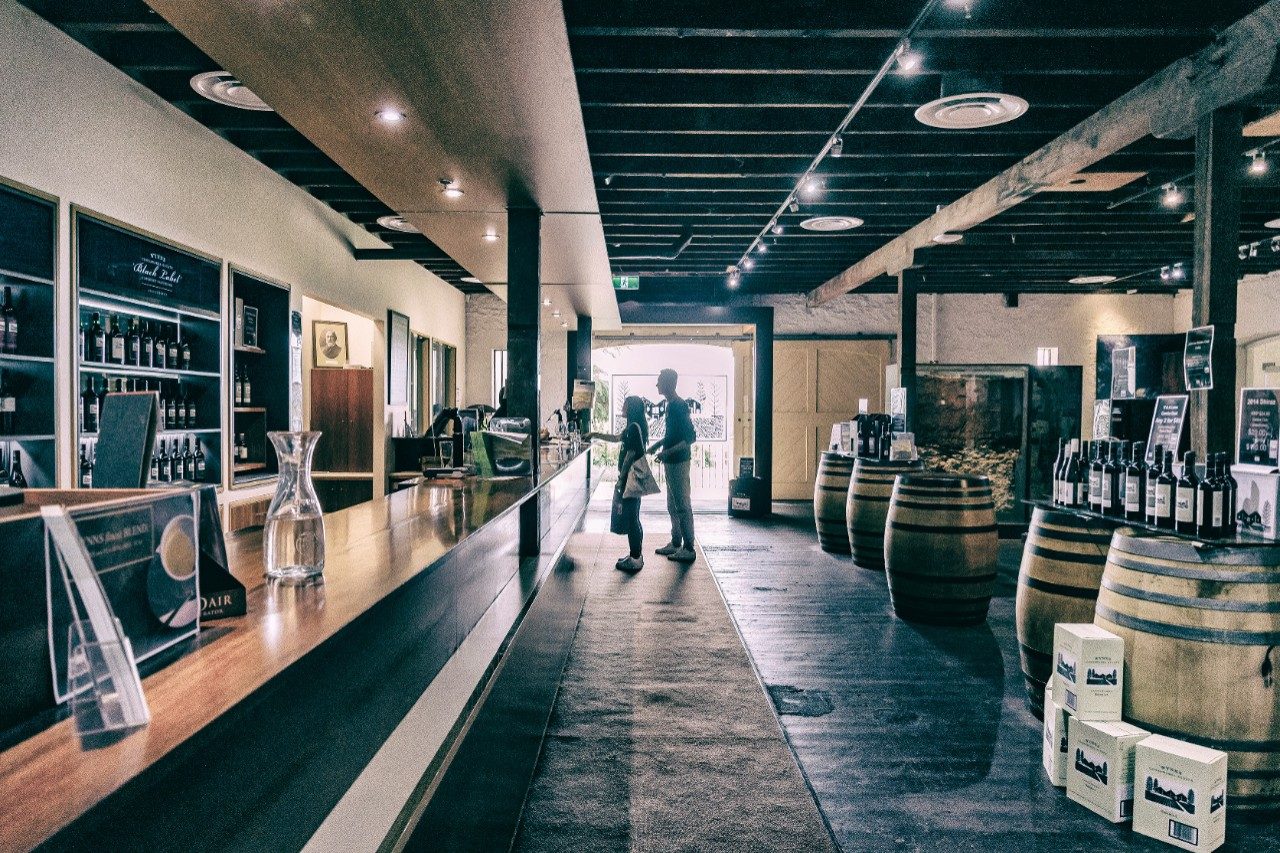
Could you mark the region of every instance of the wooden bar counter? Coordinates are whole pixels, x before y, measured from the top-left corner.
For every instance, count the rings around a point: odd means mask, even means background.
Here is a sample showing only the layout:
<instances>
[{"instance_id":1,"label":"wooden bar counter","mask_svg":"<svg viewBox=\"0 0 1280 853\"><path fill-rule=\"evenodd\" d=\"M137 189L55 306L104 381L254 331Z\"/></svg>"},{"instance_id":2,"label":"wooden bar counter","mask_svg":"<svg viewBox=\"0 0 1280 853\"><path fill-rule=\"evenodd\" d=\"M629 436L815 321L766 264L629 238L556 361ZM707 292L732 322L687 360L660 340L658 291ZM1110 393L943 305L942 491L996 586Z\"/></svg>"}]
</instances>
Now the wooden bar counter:
<instances>
[{"instance_id":1,"label":"wooden bar counter","mask_svg":"<svg viewBox=\"0 0 1280 853\"><path fill-rule=\"evenodd\" d=\"M526 601L580 519L590 493L590 457L584 452L544 474L536 489L527 479L439 481L418 485L325 517L327 560L323 584L304 587L269 586L263 578L260 530L233 535L227 541L231 570L248 588L248 616L205 623L200 636L174 660L143 679L153 719L148 726L111 742L81 743L68 719L61 720L0 753L0 850L49 849L299 849L492 603L512 579L519 579ZM538 499L543 509L541 557L523 559L518 555L519 504Z\"/></svg>"}]
</instances>

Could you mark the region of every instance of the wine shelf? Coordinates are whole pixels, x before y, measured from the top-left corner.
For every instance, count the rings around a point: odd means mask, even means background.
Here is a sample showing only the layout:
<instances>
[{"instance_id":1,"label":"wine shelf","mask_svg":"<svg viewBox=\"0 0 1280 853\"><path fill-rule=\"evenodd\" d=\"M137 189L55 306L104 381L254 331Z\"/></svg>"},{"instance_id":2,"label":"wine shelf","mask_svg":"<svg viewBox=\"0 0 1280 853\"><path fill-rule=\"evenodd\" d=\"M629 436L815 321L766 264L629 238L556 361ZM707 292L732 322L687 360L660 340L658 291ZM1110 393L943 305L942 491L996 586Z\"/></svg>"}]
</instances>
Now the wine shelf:
<instances>
[{"instance_id":1,"label":"wine shelf","mask_svg":"<svg viewBox=\"0 0 1280 853\"><path fill-rule=\"evenodd\" d=\"M241 463L235 463L233 467L233 472L237 474L258 471L265 471L267 467L266 462L243 462Z\"/></svg>"},{"instance_id":2,"label":"wine shelf","mask_svg":"<svg viewBox=\"0 0 1280 853\"><path fill-rule=\"evenodd\" d=\"M290 291L288 287L232 267L230 277L233 309L230 333L232 368L227 391L233 417L230 443L245 442L250 458L261 461L235 463L232 467L232 484L239 485L271 478L277 474L277 458L267 437L269 431L289 429L290 392L288 356L289 352ZM234 328L249 308L256 309L257 315L255 344L244 344L245 329ZM236 403L236 390L241 379L247 380L251 389L249 402Z\"/></svg>"},{"instance_id":3,"label":"wine shelf","mask_svg":"<svg viewBox=\"0 0 1280 853\"><path fill-rule=\"evenodd\" d=\"M249 346L241 344L235 344L234 349L236 352L261 355L266 355L266 350L262 348L254 346Z\"/></svg>"},{"instance_id":4,"label":"wine shelf","mask_svg":"<svg viewBox=\"0 0 1280 853\"><path fill-rule=\"evenodd\" d=\"M216 379L220 378L220 374L215 372L160 368L153 368L95 362L82 362L80 368L82 372L100 375L125 375L161 379L176 379L191 378Z\"/></svg>"},{"instance_id":5,"label":"wine shelf","mask_svg":"<svg viewBox=\"0 0 1280 853\"><path fill-rule=\"evenodd\" d=\"M265 414L267 410L265 407L250 407L238 406L233 409L234 414Z\"/></svg>"},{"instance_id":6,"label":"wine shelf","mask_svg":"<svg viewBox=\"0 0 1280 853\"><path fill-rule=\"evenodd\" d=\"M8 361L19 362L45 364L53 365L54 361L53 357L0 353L0 362Z\"/></svg>"}]
</instances>

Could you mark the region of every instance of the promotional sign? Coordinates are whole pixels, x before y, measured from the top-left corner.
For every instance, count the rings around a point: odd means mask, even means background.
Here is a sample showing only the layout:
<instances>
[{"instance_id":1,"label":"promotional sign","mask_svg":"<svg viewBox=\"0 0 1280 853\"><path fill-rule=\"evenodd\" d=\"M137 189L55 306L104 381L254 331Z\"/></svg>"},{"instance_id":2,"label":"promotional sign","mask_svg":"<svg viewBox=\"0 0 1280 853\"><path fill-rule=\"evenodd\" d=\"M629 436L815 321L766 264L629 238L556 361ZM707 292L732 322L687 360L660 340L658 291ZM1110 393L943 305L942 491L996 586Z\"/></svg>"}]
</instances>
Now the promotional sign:
<instances>
[{"instance_id":1,"label":"promotional sign","mask_svg":"<svg viewBox=\"0 0 1280 853\"><path fill-rule=\"evenodd\" d=\"M1280 466L1280 390L1272 388L1246 388L1241 390L1237 463L1258 465L1273 468Z\"/></svg>"},{"instance_id":2,"label":"promotional sign","mask_svg":"<svg viewBox=\"0 0 1280 853\"><path fill-rule=\"evenodd\" d=\"M1110 400L1096 400L1094 404L1092 435L1092 440L1108 440L1111 436L1112 409Z\"/></svg>"},{"instance_id":3,"label":"promotional sign","mask_svg":"<svg viewBox=\"0 0 1280 853\"><path fill-rule=\"evenodd\" d=\"M1137 384L1136 359L1136 347L1131 346L1113 350L1111 354L1111 400L1127 400L1136 398Z\"/></svg>"},{"instance_id":4,"label":"promotional sign","mask_svg":"<svg viewBox=\"0 0 1280 853\"><path fill-rule=\"evenodd\" d=\"M1166 452L1173 452L1176 456L1181 444L1181 440L1189 399L1188 395L1162 395L1157 398L1146 447L1146 461L1150 464L1155 464L1154 451L1157 445L1163 447Z\"/></svg>"},{"instance_id":5,"label":"promotional sign","mask_svg":"<svg viewBox=\"0 0 1280 853\"><path fill-rule=\"evenodd\" d=\"M214 314L219 313L221 297L221 264L125 229L98 220L78 212L75 219L78 281L81 289L102 292L118 297L141 299L149 302L160 301L174 308L194 309Z\"/></svg>"},{"instance_id":6,"label":"promotional sign","mask_svg":"<svg viewBox=\"0 0 1280 853\"><path fill-rule=\"evenodd\" d=\"M1192 329L1187 332L1184 350L1184 376L1186 387L1191 391L1213 389L1213 379L1211 362L1214 336L1214 326L1206 326Z\"/></svg>"},{"instance_id":7,"label":"promotional sign","mask_svg":"<svg viewBox=\"0 0 1280 853\"><path fill-rule=\"evenodd\" d=\"M892 432L902 432L906 430L907 414L907 399L905 387L894 387L889 389L890 406L889 404L889 413L892 419L891 428Z\"/></svg>"}]
</instances>

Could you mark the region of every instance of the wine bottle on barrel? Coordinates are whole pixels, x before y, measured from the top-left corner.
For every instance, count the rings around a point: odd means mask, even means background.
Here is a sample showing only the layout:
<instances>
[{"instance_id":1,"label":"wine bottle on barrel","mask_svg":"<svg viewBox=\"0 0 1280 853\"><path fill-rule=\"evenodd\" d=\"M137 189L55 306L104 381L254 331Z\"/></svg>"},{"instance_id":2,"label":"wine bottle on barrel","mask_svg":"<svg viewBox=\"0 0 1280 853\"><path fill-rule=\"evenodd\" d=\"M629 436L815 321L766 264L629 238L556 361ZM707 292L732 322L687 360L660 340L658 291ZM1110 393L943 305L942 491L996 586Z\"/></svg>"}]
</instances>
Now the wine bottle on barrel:
<instances>
[{"instance_id":1,"label":"wine bottle on barrel","mask_svg":"<svg viewBox=\"0 0 1280 853\"><path fill-rule=\"evenodd\" d=\"M1194 451L1187 451L1184 457L1182 474L1177 480L1175 495L1175 528L1179 533L1196 534L1197 488L1200 482L1195 469L1196 456Z\"/></svg>"},{"instance_id":2,"label":"wine bottle on barrel","mask_svg":"<svg viewBox=\"0 0 1280 853\"><path fill-rule=\"evenodd\" d=\"M1166 451L1161 465L1161 469L1156 481L1155 504L1155 523L1157 527L1168 529L1174 529L1175 525L1174 506L1174 493L1177 481L1173 473L1173 455L1172 451Z\"/></svg>"},{"instance_id":3,"label":"wine bottle on barrel","mask_svg":"<svg viewBox=\"0 0 1280 853\"><path fill-rule=\"evenodd\" d=\"M1123 515L1126 520L1141 522L1144 517L1146 506L1146 469L1143 451L1146 443L1136 440L1133 444L1129 463L1125 470L1124 508Z\"/></svg>"},{"instance_id":4,"label":"wine bottle on barrel","mask_svg":"<svg viewBox=\"0 0 1280 853\"><path fill-rule=\"evenodd\" d=\"M1162 469L1164 451L1162 446L1157 444L1154 449L1153 456L1153 463L1146 468L1145 520L1147 524L1157 525L1156 507L1157 481Z\"/></svg>"}]
</instances>

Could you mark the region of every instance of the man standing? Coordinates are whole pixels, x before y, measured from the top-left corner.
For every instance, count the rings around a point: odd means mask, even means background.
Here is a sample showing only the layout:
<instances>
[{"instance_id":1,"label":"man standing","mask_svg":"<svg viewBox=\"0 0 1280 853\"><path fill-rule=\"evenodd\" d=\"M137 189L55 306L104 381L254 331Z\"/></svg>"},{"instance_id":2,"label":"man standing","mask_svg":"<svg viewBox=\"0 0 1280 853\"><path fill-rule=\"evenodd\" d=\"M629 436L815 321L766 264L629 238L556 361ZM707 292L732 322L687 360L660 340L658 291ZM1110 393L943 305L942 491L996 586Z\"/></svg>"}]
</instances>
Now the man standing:
<instances>
[{"instance_id":1,"label":"man standing","mask_svg":"<svg viewBox=\"0 0 1280 853\"><path fill-rule=\"evenodd\" d=\"M671 518L672 529L671 542L657 549L655 553L680 562L693 562L696 558L694 547L694 530L690 491L690 472L691 448L696 439L688 404L676 394L677 371L667 368L658 373L657 389L667 402L664 437L649 447L649 452L659 451L655 458L664 465L668 512Z\"/></svg>"}]
</instances>

